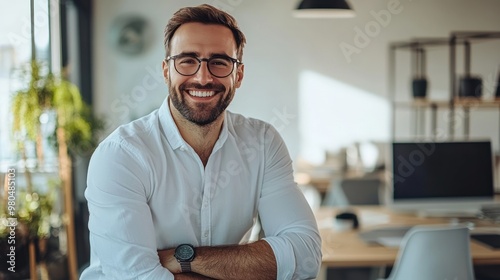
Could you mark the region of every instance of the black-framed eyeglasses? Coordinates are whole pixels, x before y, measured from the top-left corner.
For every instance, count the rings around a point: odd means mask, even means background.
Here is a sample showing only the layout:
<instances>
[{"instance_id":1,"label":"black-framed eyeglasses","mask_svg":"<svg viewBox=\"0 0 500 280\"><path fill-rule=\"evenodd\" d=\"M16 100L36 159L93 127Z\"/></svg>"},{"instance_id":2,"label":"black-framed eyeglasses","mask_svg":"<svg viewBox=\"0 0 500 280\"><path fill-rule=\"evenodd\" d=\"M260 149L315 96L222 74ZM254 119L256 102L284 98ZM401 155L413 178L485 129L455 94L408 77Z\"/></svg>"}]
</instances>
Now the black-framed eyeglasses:
<instances>
[{"instance_id":1,"label":"black-framed eyeglasses","mask_svg":"<svg viewBox=\"0 0 500 280\"><path fill-rule=\"evenodd\" d=\"M214 76L218 78L224 78L230 75L234 70L236 64L242 64L239 60L228 56L222 55L215 55L209 58L199 58L193 55L189 54L180 54L172 56L167 56L166 61L173 60L175 69L180 75L187 76L191 76L197 73L201 66L201 62L205 61L207 64L209 72Z\"/></svg>"}]
</instances>

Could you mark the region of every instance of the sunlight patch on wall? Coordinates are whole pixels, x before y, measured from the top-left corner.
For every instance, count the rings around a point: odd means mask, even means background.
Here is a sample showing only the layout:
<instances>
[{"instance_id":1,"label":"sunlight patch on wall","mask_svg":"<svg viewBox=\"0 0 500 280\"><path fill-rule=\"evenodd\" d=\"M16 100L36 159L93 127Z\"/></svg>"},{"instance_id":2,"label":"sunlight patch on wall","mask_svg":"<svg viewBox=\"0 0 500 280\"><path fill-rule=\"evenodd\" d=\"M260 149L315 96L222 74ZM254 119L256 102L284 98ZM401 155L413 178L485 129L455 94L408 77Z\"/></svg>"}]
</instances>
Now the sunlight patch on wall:
<instances>
[{"instance_id":1,"label":"sunlight patch on wall","mask_svg":"<svg viewBox=\"0 0 500 280\"><path fill-rule=\"evenodd\" d=\"M324 161L326 151L335 152L357 142L362 143L373 141L380 142L387 142L390 136L390 102L384 98L374 94L311 71L303 71L299 77L299 127L301 138L300 154L303 159L312 163L319 164Z\"/></svg>"}]
</instances>

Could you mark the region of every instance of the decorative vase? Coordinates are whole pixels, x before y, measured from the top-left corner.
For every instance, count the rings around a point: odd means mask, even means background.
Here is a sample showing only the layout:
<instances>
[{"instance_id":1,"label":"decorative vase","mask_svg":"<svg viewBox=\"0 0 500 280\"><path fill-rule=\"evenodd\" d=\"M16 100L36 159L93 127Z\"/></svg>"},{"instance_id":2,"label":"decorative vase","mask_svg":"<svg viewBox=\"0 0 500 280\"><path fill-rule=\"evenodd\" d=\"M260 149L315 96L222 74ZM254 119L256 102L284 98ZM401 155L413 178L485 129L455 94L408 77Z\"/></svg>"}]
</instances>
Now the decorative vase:
<instances>
[{"instance_id":1,"label":"decorative vase","mask_svg":"<svg viewBox=\"0 0 500 280\"><path fill-rule=\"evenodd\" d=\"M427 98L428 82L426 78L426 60L425 51L422 47L417 47L413 49L413 71L412 90L412 94L414 98Z\"/></svg>"},{"instance_id":2,"label":"decorative vase","mask_svg":"<svg viewBox=\"0 0 500 280\"><path fill-rule=\"evenodd\" d=\"M464 76L460 79L459 86L458 97L471 97L480 98L482 95L482 80L480 77L471 75L470 73L471 65L471 49L469 41L465 41L464 44L464 72L465 72Z\"/></svg>"},{"instance_id":3,"label":"decorative vase","mask_svg":"<svg viewBox=\"0 0 500 280\"><path fill-rule=\"evenodd\" d=\"M466 76L466 77L461 78L459 88L459 97L474 97L478 98L482 96L482 79L479 77Z\"/></svg>"},{"instance_id":4,"label":"decorative vase","mask_svg":"<svg viewBox=\"0 0 500 280\"><path fill-rule=\"evenodd\" d=\"M427 79L423 78L414 78L412 82L412 89L413 97L416 98L425 98L427 95L428 82Z\"/></svg>"}]
</instances>

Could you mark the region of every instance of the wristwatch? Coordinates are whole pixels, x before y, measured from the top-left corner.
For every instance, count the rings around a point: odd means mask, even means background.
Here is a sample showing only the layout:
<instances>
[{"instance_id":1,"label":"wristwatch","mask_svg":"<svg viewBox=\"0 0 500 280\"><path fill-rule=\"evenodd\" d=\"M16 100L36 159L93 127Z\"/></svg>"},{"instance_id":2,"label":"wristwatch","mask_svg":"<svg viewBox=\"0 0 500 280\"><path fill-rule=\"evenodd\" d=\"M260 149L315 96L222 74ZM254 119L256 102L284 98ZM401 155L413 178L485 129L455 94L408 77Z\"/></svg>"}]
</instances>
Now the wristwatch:
<instances>
[{"instance_id":1,"label":"wristwatch","mask_svg":"<svg viewBox=\"0 0 500 280\"><path fill-rule=\"evenodd\" d=\"M174 256L180 264L181 265L181 269L182 273L191 272L191 263L193 260L195 256L195 249L192 245L188 244L182 244L178 246L177 246L175 250Z\"/></svg>"}]
</instances>

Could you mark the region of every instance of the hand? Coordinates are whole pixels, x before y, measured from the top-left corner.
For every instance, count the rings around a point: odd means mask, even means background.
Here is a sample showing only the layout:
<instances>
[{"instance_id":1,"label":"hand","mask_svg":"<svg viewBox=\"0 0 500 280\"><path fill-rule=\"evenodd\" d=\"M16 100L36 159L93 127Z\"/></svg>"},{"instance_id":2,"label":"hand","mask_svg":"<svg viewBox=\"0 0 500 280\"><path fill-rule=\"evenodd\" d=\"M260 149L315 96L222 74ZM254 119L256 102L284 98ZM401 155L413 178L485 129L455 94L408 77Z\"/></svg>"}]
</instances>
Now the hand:
<instances>
[{"instance_id":1,"label":"hand","mask_svg":"<svg viewBox=\"0 0 500 280\"><path fill-rule=\"evenodd\" d=\"M158 254L160 261L161 265L166 268L171 272L175 274L177 273L181 273L181 267L179 263L175 257L174 258L175 249L167 249L165 250L158 250Z\"/></svg>"}]
</instances>

